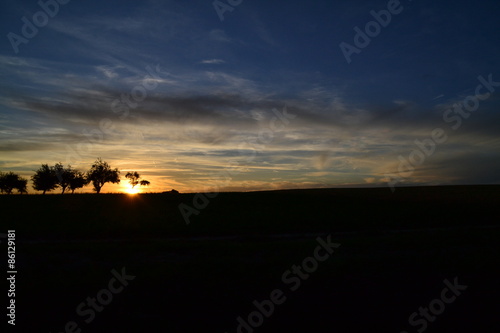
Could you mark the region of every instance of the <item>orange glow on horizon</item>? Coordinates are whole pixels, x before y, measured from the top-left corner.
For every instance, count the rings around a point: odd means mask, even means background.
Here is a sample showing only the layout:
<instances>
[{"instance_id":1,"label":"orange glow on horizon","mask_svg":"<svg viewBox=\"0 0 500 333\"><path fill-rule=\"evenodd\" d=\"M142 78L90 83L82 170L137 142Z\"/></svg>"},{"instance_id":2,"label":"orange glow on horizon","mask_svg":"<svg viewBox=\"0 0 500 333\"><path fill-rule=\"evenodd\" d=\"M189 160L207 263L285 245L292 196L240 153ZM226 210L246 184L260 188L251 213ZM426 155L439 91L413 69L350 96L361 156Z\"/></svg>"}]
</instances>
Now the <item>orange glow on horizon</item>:
<instances>
[{"instance_id":1,"label":"orange glow on horizon","mask_svg":"<svg viewBox=\"0 0 500 333\"><path fill-rule=\"evenodd\" d=\"M124 190L126 194L127 192L127 194L134 195L140 193L139 189L135 188L128 188Z\"/></svg>"}]
</instances>

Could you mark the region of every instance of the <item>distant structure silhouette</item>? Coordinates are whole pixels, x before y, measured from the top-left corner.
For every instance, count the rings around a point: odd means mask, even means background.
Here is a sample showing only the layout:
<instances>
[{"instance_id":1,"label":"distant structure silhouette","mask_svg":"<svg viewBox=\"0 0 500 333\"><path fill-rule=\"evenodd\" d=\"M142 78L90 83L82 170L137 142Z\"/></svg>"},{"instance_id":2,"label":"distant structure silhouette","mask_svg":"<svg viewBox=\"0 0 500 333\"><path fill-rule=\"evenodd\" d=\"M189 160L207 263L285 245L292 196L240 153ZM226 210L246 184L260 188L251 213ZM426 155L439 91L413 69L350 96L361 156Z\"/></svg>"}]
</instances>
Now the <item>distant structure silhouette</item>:
<instances>
[{"instance_id":1,"label":"distant structure silhouette","mask_svg":"<svg viewBox=\"0 0 500 333\"><path fill-rule=\"evenodd\" d=\"M174 189L170 190L172 191L165 191L161 193L166 194L171 194L176 195L180 193L176 190Z\"/></svg>"}]
</instances>

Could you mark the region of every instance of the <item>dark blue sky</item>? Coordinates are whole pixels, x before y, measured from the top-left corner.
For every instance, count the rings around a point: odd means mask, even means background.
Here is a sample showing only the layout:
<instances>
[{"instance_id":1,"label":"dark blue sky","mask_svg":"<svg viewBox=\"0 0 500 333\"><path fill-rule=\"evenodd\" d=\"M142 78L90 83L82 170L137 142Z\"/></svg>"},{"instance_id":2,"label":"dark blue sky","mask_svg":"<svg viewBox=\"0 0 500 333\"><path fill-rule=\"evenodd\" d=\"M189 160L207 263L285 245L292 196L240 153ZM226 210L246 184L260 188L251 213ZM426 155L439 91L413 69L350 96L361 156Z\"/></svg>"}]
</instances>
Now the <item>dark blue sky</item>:
<instances>
[{"instance_id":1,"label":"dark blue sky","mask_svg":"<svg viewBox=\"0 0 500 333\"><path fill-rule=\"evenodd\" d=\"M43 14L37 1L2 1L0 28L3 36L0 51L0 171L15 171L28 178L40 164L61 162L85 170L99 156L123 170L138 170L152 182L151 190L176 188L182 191L202 190L215 186L228 190L367 185L499 183L500 159L500 117L498 87L490 83L490 91L479 78L500 83L499 1L271 1L233 1L232 11L225 11L222 22L211 1L70 1L55 10L54 1L45 1L50 15ZM366 25L375 20L371 12L384 13L394 10L387 25L371 32L370 43L351 55L348 62L340 46L343 42L355 47L356 27L365 32ZM446 139L420 149L414 141L430 142L434 129L443 129ZM455 105L467 101L472 111L447 111ZM38 19L37 33L24 28L23 16L31 24ZM222 181L216 176L230 169L232 179ZM115 192L125 185L109 186Z\"/></svg>"}]
</instances>

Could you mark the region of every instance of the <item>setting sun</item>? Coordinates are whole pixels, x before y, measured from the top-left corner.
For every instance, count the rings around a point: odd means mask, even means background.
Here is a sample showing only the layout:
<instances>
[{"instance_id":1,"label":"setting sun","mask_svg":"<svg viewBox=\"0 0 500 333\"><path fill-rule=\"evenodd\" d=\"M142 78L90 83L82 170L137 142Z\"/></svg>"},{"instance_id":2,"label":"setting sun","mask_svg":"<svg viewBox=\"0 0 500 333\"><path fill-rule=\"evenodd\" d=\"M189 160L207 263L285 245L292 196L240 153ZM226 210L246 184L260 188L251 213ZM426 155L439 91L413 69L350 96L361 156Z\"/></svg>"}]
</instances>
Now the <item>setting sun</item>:
<instances>
[{"instance_id":1,"label":"setting sun","mask_svg":"<svg viewBox=\"0 0 500 333\"><path fill-rule=\"evenodd\" d=\"M129 194L133 195L139 193L139 190L135 188L127 188L129 189L125 189L125 191L128 195Z\"/></svg>"}]
</instances>

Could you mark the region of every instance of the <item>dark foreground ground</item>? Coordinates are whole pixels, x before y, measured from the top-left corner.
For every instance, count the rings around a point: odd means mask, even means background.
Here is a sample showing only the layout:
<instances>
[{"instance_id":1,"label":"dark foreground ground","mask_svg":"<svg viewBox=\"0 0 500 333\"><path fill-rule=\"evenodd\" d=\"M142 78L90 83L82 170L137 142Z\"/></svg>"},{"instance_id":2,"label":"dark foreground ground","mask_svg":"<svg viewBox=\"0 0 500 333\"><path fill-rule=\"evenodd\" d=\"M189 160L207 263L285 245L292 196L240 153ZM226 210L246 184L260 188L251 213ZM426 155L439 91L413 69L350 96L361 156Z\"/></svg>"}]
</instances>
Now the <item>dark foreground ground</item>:
<instances>
[{"instance_id":1,"label":"dark foreground ground","mask_svg":"<svg viewBox=\"0 0 500 333\"><path fill-rule=\"evenodd\" d=\"M153 194L131 197L126 195L0 196L1 217L0 233L16 229L16 325L13 331L24 332L295 332L499 332L500 289L498 285L500 244L500 186L462 186L454 187L398 188L394 194L388 189L336 189L219 194L186 223L177 206L182 203L193 207L193 194L177 195ZM318 251L318 238L340 244L331 255L322 248ZM1 237L2 269L6 272L7 240ZM115 280L112 270L130 276L122 285ZM257 327L239 327L238 316ZM2 301L6 309L8 285L4 285ZM459 285L454 292L446 290L448 283ZM273 291L278 304L271 306L269 300ZM293 264L302 267L293 273ZM98 299L92 310L92 298ZM311 259L316 254L324 260Z\"/></svg>"}]
</instances>

